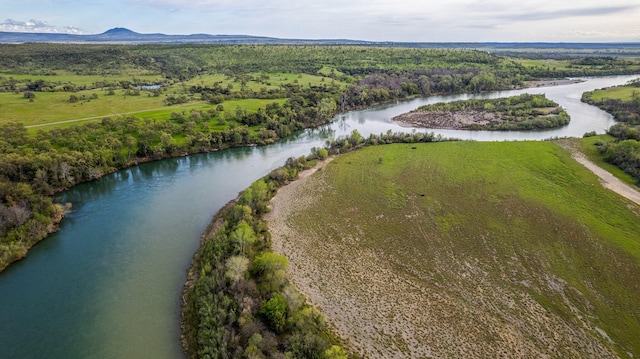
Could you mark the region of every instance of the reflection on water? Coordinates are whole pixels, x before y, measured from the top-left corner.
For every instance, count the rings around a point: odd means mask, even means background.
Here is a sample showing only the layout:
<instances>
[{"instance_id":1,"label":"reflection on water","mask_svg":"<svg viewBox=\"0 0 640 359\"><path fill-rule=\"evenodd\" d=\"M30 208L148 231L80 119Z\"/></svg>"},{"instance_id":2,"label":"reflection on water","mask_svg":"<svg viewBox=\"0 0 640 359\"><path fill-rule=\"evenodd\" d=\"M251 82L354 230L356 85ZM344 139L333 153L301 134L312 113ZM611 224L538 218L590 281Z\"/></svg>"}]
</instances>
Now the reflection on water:
<instances>
[{"instance_id":1,"label":"reflection on water","mask_svg":"<svg viewBox=\"0 0 640 359\"><path fill-rule=\"evenodd\" d=\"M199 237L213 214L252 182L285 162L287 158L308 154L311 147L322 147L326 139L346 135L355 129L365 136L393 131L412 131L392 123L391 117L429 103L470 98L488 98L509 96L525 92L521 90L478 95L445 96L411 100L339 115L332 124L302 132L270 146L240 148L147 163L106 176L94 182L82 184L58 195L57 200L73 202L74 210L62 224L61 230L35 247L26 259L14 264L0 274L0 358L178 358L182 356L179 338L180 297L186 270L199 242ZM486 132L433 130L443 136L480 140L542 139L554 136L579 136L588 131L602 132L612 124L611 116L579 101L582 91L625 83L631 76L593 79L580 84L529 91L535 93L544 92L568 111L572 118L570 125L557 130L530 133L518 132Z\"/></svg>"}]
</instances>

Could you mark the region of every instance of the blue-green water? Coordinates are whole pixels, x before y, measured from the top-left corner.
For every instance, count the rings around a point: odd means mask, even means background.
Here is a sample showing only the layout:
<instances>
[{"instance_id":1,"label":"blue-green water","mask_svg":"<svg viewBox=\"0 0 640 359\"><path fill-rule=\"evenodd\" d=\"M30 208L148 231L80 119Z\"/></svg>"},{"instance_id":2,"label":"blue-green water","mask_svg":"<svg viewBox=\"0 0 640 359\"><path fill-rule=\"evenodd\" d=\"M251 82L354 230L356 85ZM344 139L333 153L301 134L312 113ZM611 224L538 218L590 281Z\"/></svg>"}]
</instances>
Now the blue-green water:
<instances>
[{"instance_id":1,"label":"blue-green water","mask_svg":"<svg viewBox=\"0 0 640 359\"><path fill-rule=\"evenodd\" d=\"M284 163L288 157L308 154L311 147L321 147L327 137L347 134L356 129L364 135L392 130L409 132L391 122L391 117L427 103L469 98L463 95L413 100L340 115L331 125L304 133L271 146L236 149L160 161L121 171L62 193L56 200L73 203L73 210L63 222L60 230L33 248L26 259L13 264L0 275L0 358L179 358L183 356L180 344L180 308L182 289L191 258L198 246L200 236L214 213L253 181ZM578 101L583 91L626 82L631 76L594 79L577 85L531 90L532 94L546 92L548 96L565 107L572 117L571 125L557 130L531 133L507 132L434 131L443 135L480 140L518 140L541 139L557 136L580 136L591 129L601 133L613 123L611 116ZM484 95L480 97L501 97L523 92L510 91Z\"/></svg>"}]
</instances>

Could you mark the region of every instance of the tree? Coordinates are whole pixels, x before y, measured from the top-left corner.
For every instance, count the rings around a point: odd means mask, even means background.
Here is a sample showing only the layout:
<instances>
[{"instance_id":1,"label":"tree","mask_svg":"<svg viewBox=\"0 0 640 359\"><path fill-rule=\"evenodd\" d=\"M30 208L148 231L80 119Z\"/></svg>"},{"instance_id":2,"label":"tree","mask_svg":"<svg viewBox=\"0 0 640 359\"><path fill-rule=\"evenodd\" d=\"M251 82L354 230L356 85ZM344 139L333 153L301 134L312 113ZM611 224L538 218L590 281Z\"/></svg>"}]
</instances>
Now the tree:
<instances>
[{"instance_id":1,"label":"tree","mask_svg":"<svg viewBox=\"0 0 640 359\"><path fill-rule=\"evenodd\" d=\"M278 254L271 252L267 252L255 258L252 264L251 270L253 275L260 280L260 285L267 291L278 291L286 282L285 271L288 266L288 263L286 258Z\"/></svg>"},{"instance_id":2,"label":"tree","mask_svg":"<svg viewBox=\"0 0 640 359\"><path fill-rule=\"evenodd\" d=\"M322 356L326 359L346 359L348 358L348 354L345 350L335 344L328 349L324 352L324 356Z\"/></svg>"},{"instance_id":3,"label":"tree","mask_svg":"<svg viewBox=\"0 0 640 359\"><path fill-rule=\"evenodd\" d=\"M243 279L244 279L244 275L247 270L249 266L249 259L243 256L233 256L228 258L225 264L226 270L226 277L231 280L233 284L234 284Z\"/></svg>"},{"instance_id":4,"label":"tree","mask_svg":"<svg viewBox=\"0 0 640 359\"><path fill-rule=\"evenodd\" d=\"M248 189L244 191L240 199L240 203L246 205L250 206L256 213L268 213L269 195L269 191L266 183L262 180L258 180L251 185Z\"/></svg>"},{"instance_id":5,"label":"tree","mask_svg":"<svg viewBox=\"0 0 640 359\"><path fill-rule=\"evenodd\" d=\"M253 244L257 241L256 235L251 227L245 221L241 221L238 226L237 229L230 233L230 239L238 245L241 254L245 254L247 248Z\"/></svg>"},{"instance_id":6,"label":"tree","mask_svg":"<svg viewBox=\"0 0 640 359\"><path fill-rule=\"evenodd\" d=\"M332 118L335 114L337 107L335 100L331 98L323 98L318 105L318 116L319 120L323 122L327 121Z\"/></svg>"},{"instance_id":7,"label":"tree","mask_svg":"<svg viewBox=\"0 0 640 359\"><path fill-rule=\"evenodd\" d=\"M263 301L260 308L260 313L266 320L269 326L277 333L282 333L284 330L286 322L287 306L286 300L281 295L277 293L273 293L271 297L268 301Z\"/></svg>"}]
</instances>

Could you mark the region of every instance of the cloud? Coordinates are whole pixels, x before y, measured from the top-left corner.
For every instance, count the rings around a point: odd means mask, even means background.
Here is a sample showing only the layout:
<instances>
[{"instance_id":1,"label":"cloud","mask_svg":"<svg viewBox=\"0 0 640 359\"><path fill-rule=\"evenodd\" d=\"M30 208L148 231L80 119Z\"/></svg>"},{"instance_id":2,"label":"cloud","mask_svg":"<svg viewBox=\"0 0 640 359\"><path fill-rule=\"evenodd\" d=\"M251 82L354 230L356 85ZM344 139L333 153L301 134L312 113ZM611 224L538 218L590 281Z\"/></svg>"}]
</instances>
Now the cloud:
<instances>
[{"instance_id":1,"label":"cloud","mask_svg":"<svg viewBox=\"0 0 640 359\"><path fill-rule=\"evenodd\" d=\"M623 31L603 31L585 30L581 30L563 31L558 34L558 37L586 38L595 40L608 39L634 39L640 38L640 28L636 28L634 29L626 29Z\"/></svg>"},{"instance_id":2,"label":"cloud","mask_svg":"<svg viewBox=\"0 0 640 359\"><path fill-rule=\"evenodd\" d=\"M508 20L525 21L553 20L558 19L576 17L591 17L604 16L629 12L638 9L638 6L631 5L629 6L613 6L593 7L577 9L565 9L553 11L541 11L525 13L507 14L503 15L502 19Z\"/></svg>"},{"instance_id":3,"label":"cloud","mask_svg":"<svg viewBox=\"0 0 640 359\"><path fill-rule=\"evenodd\" d=\"M132 4L152 7L163 8L167 9L171 11L176 11L180 9L196 9L206 11L258 11L266 9L278 9L283 11L287 9L295 8L300 6L299 2L291 0L267 0L263 1L257 0L242 1L224 0L128 0Z\"/></svg>"},{"instance_id":4,"label":"cloud","mask_svg":"<svg viewBox=\"0 0 640 359\"><path fill-rule=\"evenodd\" d=\"M71 26L62 27L63 31L59 31L57 27L43 20L32 19L28 21L21 21L10 19L8 19L1 23L0 24L0 31L13 32L49 33L57 33L61 32L66 33L80 34L84 32L81 29Z\"/></svg>"},{"instance_id":5,"label":"cloud","mask_svg":"<svg viewBox=\"0 0 640 359\"><path fill-rule=\"evenodd\" d=\"M28 21L19 21L11 19L8 19L1 23L0 24L0 28L4 31L36 32L42 32L53 33L57 32L56 28L45 21L32 19Z\"/></svg>"},{"instance_id":6,"label":"cloud","mask_svg":"<svg viewBox=\"0 0 640 359\"><path fill-rule=\"evenodd\" d=\"M85 32L81 29L73 26L64 26L63 28L65 33L74 34L82 34Z\"/></svg>"}]
</instances>

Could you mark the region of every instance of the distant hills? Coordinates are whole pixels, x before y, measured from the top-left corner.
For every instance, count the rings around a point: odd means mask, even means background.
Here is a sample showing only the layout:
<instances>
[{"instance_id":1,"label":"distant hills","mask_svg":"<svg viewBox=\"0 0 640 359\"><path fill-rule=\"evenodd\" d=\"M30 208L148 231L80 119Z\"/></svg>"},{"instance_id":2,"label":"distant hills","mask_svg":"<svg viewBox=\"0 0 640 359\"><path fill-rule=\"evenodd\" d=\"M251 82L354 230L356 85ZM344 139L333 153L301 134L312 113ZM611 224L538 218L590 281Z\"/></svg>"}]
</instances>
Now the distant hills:
<instances>
[{"instance_id":1,"label":"distant hills","mask_svg":"<svg viewBox=\"0 0 640 359\"><path fill-rule=\"evenodd\" d=\"M348 45L395 46L425 48L457 48L491 50L499 51L525 49L571 49L575 50L584 49L595 51L602 50L602 54L615 55L609 50L640 52L640 42L624 43L567 43L533 42L520 43L516 42L377 42L343 39L287 39L246 35L212 35L208 34L170 35L160 33L142 34L125 28L117 27L100 34L87 35L48 33L0 32L0 43L67 43L90 44L102 43L121 44L271 44L294 45Z\"/></svg>"},{"instance_id":2,"label":"distant hills","mask_svg":"<svg viewBox=\"0 0 640 359\"><path fill-rule=\"evenodd\" d=\"M313 40L285 39L245 35L218 35L202 34L180 35L170 35L158 33L143 34L124 28L117 27L100 34L88 35L49 33L0 32L0 43L25 43L29 42L46 43L112 43L135 44L185 44L189 43L198 44L372 44L366 41L348 40Z\"/></svg>"}]
</instances>

